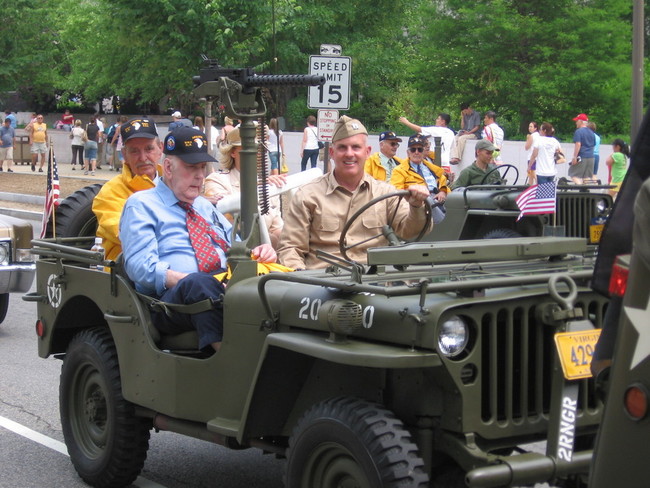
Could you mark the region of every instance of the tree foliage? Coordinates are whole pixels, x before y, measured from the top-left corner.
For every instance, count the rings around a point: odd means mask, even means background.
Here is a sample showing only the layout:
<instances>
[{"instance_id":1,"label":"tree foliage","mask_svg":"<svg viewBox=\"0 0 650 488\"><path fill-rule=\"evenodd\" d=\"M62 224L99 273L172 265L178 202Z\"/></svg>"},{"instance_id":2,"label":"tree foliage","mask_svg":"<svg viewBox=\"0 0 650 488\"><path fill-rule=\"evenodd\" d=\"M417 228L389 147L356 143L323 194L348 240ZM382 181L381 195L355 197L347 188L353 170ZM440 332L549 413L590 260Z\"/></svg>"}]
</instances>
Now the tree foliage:
<instances>
[{"instance_id":1,"label":"tree foliage","mask_svg":"<svg viewBox=\"0 0 650 488\"><path fill-rule=\"evenodd\" d=\"M372 130L403 129L396 121L402 114L421 124L431 123L437 112L446 111L458 122L458 104L469 100L479 111L496 110L508 136L524 132L529 120L550 120L563 132L571 129L571 116L584 111L597 120L602 131L624 133L628 130L631 69L631 0L474 0L359 0L350 3L331 0L170 0L15 0L6 3L4 21L0 27L0 47L5 56L0 66L0 91L18 89L36 110L51 107L55 96L78 96L90 102L115 95L132 102L142 111L157 112L179 107L186 112L194 108L191 77L202 67L201 53L229 67L251 66L264 73L307 73L309 55L317 54L321 43L340 44L353 63L350 115L360 117ZM287 114L298 127L309 111L306 106L306 88L273 90L272 114Z\"/></svg>"}]
</instances>

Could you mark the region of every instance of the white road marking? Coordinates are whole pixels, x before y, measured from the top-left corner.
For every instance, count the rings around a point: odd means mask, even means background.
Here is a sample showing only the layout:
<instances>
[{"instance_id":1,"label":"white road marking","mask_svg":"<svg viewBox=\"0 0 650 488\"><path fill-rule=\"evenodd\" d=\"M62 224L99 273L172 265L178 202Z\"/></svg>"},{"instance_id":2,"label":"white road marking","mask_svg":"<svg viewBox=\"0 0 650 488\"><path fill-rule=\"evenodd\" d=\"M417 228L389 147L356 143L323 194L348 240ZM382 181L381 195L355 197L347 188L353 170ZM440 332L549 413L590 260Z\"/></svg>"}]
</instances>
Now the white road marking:
<instances>
[{"instance_id":1,"label":"white road marking","mask_svg":"<svg viewBox=\"0 0 650 488\"><path fill-rule=\"evenodd\" d=\"M0 416L0 427L4 427L6 429L44 446L67 456L69 456L66 445L61 442L44 435L5 417ZM161 485L141 477L138 477L133 485L140 488L167 488L163 485Z\"/></svg>"}]
</instances>

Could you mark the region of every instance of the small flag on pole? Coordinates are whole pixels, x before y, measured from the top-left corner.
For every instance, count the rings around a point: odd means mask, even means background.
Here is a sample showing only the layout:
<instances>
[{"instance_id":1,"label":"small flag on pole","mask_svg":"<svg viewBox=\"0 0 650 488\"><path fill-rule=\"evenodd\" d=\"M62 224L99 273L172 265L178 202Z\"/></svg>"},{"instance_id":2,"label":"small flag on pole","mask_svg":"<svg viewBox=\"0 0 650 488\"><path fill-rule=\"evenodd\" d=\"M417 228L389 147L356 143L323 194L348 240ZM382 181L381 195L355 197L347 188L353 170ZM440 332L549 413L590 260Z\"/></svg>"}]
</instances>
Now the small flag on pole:
<instances>
[{"instance_id":1,"label":"small flag on pole","mask_svg":"<svg viewBox=\"0 0 650 488\"><path fill-rule=\"evenodd\" d=\"M556 211L556 189L555 182L547 182L535 185L530 187L515 200L521 212L516 220L520 220L524 215L549 214L554 214Z\"/></svg>"},{"instance_id":2,"label":"small flag on pole","mask_svg":"<svg viewBox=\"0 0 650 488\"><path fill-rule=\"evenodd\" d=\"M55 211L55 207L59 205L59 193L60 189L59 184L59 178L57 165L52 146L50 145L48 164L47 181L47 187L43 214L42 227L40 238L44 238L46 234L48 221ZM53 234L55 229L53 225Z\"/></svg>"}]
</instances>

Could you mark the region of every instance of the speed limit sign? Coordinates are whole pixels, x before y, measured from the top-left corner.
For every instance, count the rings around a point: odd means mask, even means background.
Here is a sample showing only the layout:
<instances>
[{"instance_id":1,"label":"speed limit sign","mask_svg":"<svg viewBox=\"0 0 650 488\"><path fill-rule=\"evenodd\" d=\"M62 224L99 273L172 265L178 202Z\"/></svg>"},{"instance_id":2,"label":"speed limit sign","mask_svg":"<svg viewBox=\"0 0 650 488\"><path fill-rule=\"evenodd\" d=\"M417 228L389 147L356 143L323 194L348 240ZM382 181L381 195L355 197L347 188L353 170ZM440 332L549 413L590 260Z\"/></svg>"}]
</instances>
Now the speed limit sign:
<instances>
[{"instance_id":1,"label":"speed limit sign","mask_svg":"<svg viewBox=\"0 0 650 488\"><path fill-rule=\"evenodd\" d=\"M345 110L349 109L349 98L351 78L351 58L343 56L310 56L310 66L309 73L312 75L324 76L326 81L323 85L315 87L309 87L308 102L308 107L314 109L328 109Z\"/></svg>"}]
</instances>

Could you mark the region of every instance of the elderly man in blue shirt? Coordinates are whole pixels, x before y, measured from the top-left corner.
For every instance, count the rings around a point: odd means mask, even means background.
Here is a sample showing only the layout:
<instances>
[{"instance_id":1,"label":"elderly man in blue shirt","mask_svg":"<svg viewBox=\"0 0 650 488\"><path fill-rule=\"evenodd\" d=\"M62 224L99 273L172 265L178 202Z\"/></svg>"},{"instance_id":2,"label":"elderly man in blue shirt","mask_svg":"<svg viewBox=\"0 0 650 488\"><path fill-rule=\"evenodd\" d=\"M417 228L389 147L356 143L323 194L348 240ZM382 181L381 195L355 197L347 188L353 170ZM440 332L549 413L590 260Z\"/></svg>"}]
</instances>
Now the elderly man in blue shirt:
<instances>
[{"instance_id":1,"label":"elderly man in blue shirt","mask_svg":"<svg viewBox=\"0 0 650 488\"><path fill-rule=\"evenodd\" d=\"M200 194L203 188L205 165L216 160L207 153L208 143L202 131L185 127L174 130L166 137L164 147L163 176L155 188L135 193L126 202L120 223L120 235L127 274L135 283L137 291L160 298L164 302L184 304L194 303L209 298L218 299L225 291L223 285L213 275L226 270L226 252L230 245L231 224ZM171 318L162 312L152 312L153 323L163 334L176 334L189 330L198 330L200 350L211 347L218 352L223 336L223 311L220 307L194 314L173 313ZM263 244L253 249L253 255L258 262L275 262L277 255L270 244Z\"/></svg>"}]
</instances>

